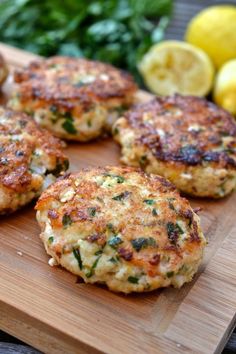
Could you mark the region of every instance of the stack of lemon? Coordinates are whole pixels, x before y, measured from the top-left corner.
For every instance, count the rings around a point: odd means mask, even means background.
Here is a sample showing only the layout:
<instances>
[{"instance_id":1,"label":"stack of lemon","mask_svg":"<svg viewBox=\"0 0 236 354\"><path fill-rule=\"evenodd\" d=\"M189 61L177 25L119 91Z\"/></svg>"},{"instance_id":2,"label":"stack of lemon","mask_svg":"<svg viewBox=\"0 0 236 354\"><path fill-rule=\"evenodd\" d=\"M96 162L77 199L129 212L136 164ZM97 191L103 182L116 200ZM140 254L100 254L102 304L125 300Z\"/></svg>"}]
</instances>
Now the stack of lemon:
<instances>
[{"instance_id":1,"label":"stack of lemon","mask_svg":"<svg viewBox=\"0 0 236 354\"><path fill-rule=\"evenodd\" d=\"M146 84L154 93L162 95L169 95L177 92L182 94L189 95L206 96L213 88L213 97L215 102L236 115L236 6L228 5L220 5L207 8L201 12L191 20L187 28L185 36L186 42L176 41L165 41L152 47L139 64L139 69L143 77Z\"/></svg>"}]
</instances>

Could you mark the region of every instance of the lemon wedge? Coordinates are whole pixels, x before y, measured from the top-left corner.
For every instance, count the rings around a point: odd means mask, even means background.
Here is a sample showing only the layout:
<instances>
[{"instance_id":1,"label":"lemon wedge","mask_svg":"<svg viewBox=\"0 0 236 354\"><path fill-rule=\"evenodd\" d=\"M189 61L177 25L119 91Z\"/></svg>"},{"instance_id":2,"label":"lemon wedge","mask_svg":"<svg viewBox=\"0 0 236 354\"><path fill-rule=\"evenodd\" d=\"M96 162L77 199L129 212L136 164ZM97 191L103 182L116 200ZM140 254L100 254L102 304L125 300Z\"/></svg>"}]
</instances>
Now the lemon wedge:
<instances>
[{"instance_id":1,"label":"lemon wedge","mask_svg":"<svg viewBox=\"0 0 236 354\"><path fill-rule=\"evenodd\" d=\"M209 93L212 87L214 75L214 68L212 63L208 56L200 49L187 43L179 41L165 41L152 47L144 56L138 66L138 68L148 88L156 94L165 95L170 95L175 93L179 93L185 95L189 95L204 96Z\"/></svg>"},{"instance_id":2,"label":"lemon wedge","mask_svg":"<svg viewBox=\"0 0 236 354\"><path fill-rule=\"evenodd\" d=\"M234 59L224 64L218 73L216 79L214 89L214 98L215 102L227 110L231 113L236 116L236 59Z\"/></svg>"}]
</instances>

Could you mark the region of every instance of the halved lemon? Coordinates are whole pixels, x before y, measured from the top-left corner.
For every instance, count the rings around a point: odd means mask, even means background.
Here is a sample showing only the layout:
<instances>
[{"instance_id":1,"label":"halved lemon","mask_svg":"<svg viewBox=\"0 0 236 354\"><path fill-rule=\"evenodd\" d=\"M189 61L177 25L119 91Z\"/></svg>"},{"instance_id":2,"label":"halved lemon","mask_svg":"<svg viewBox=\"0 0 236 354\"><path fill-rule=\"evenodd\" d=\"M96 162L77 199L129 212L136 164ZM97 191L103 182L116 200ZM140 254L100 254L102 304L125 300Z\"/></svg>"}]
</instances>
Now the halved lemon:
<instances>
[{"instance_id":1,"label":"halved lemon","mask_svg":"<svg viewBox=\"0 0 236 354\"><path fill-rule=\"evenodd\" d=\"M185 95L189 95L204 96L208 94L212 87L214 76L214 68L212 63L208 56L200 49L192 45L179 41L165 41L152 47L144 56L138 66L138 68L148 88L156 94L165 95L170 95L175 93L179 93Z\"/></svg>"},{"instance_id":2,"label":"halved lemon","mask_svg":"<svg viewBox=\"0 0 236 354\"><path fill-rule=\"evenodd\" d=\"M224 64L218 73L216 78L214 90L214 98L215 102L227 110L231 113L236 116L236 59L234 59Z\"/></svg>"}]
</instances>

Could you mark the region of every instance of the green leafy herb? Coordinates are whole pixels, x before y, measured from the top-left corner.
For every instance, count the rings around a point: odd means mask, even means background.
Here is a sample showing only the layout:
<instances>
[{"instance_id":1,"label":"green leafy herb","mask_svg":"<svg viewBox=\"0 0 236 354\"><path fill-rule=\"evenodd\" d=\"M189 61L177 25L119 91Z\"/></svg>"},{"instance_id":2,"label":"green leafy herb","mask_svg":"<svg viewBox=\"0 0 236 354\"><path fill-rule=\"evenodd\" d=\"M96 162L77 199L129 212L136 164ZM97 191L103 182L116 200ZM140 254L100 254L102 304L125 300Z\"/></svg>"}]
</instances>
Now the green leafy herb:
<instances>
[{"instance_id":1,"label":"green leafy herb","mask_svg":"<svg viewBox=\"0 0 236 354\"><path fill-rule=\"evenodd\" d=\"M75 257L77 259L80 270L82 270L83 266L81 257L79 248L75 248L77 249L73 249L73 254Z\"/></svg>"},{"instance_id":2,"label":"green leafy herb","mask_svg":"<svg viewBox=\"0 0 236 354\"><path fill-rule=\"evenodd\" d=\"M148 160L147 161L147 157L148 156L144 155L140 157L139 162L140 167L144 168L147 164Z\"/></svg>"},{"instance_id":3,"label":"green leafy herb","mask_svg":"<svg viewBox=\"0 0 236 354\"><path fill-rule=\"evenodd\" d=\"M108 230L114 234L115 234L115 230L113 224L112 223L108 223L106 226Z\"/></svg>"},{"instance_id":4,"label":"green leafy herb","mask_svg":"<svg viewBox=\"0 0 236 354\"><path fill-rule=\"evenodd\" d=\"M176 227L178 230L180 234L184 234L184 231L183 230L178 223L176 223Z\"/></svg>"},{"instance_id":5,"label":"green leafy herb","mask_svg":"<svg viewBox=\"0 0 236 354\"><path fill-rule=\"evenodd\" d=\"M152 247L156 247L157 245L157 243L155 239L151 237L150 237L146 240L148 240L148 246Z\"/></svg>"},{"instance_id":6,"label":"green leafy herb","mask_svg":"<svg viewBox=\"0 0 236 354\"><path fill-rule=\"evenodd\" d=\"M178 274L185 274L189 269L188 265L184 264L180 267L180 268L178 272Z\"/></svg>"},{"instance_id":7,"label":"green leafy herb","mask_svg":"<svg viewBox=\"0 0 236 354\"><path fill-rule=\"evenodd\" d=\"M74 84L73 86L77 87L78 88L82 87L87 84L81 80L80 81Z\"/></svg>"},{"instance_id":8,"label":"green leafy herb","mask_svg":"<svg viewBox=\"0 0 236 354\"><path fill-rule=\"evenodd\" d=\"M108 242L109 246L115 249L116 249L116 248L119 244L123 243L123 240L118 236L116 236L108 240Z\"/></svg>"},{"instance_id":9,"label":"green leafy herb","mask_svg":"<svg viewBox=\"0 0 236 354\"><path fill-rule=\"evenodd\" d=\"M125 178L121 176L118 176L118 175L114 177L117 179L117 183L119 183L119 184L124 182L125 180Z\"/></svg>"},{"instance_id":10,"label":"green leafy herb","mask_svg":"<svg viewBox=\"0 0 236 354\"><path fill-rule=\"evenodd\" d=\"M103 253L103 250L99 250L95 252L95 255L99 255Z\"/></svg>"},{"instance_id":11,"label":"green leafy herb","mask_svg":"<svg viewBox=\"0 0 236 354\"><path fill-rule=\"evenodd\" d=\"M98 262L101 257L100 255L95 261L92 266L89 272L87 274L86 272L86 277L89 278L93 275L94 275L94 271L97 266Z\"/></svg>"},{"instance_id":12,"label":"green leafy herb","mask_svg":"<svg viewBox=\"0 0 236 354\"><path fill-rule=\"evenodd\" d=\"M146 200L142 201L148 205L152 205L155 204L155 201L151 199L144 199Z\"/></svg>"},{"instance_id":13,"label":"green leafy herb","mask_svg":"<svg viewBox=\"0 0 236 354\"><path fill-rule=\"evenodd\" d=\"M176 199L174 198L167 198L169 207L171 210L175 211L175 208L172 202Z\"/></svg>"},{"instance_id":14,"label":"green leafy herb","mask_svg":"<svg viewBox=\"0 0 236 354\"><path fill-rule=\"evenodd\" d=\"M55 238L51 236L51 237L48 238L48 242L49 244L53 243L54 239Z\"/></svg>"},{"instance_id":15,"label":"green leafy herb","mask_svg":"<svg viewBox=\"0 0 236 354\"><path fill-rule=\"evenodd\" d=\"M117 264L119 261L119 257L118 256L116 257L112 257L108 260L111 262L115 264Z\"/></svg>"},{"instance_id":16,"label":"green leafy herb","mask_svg":"<svg viewBox=\"0 0 236 354\"><path fill-rule=\"evenodd\" d=\"M92 126L92 124L91 120L87 120L87 126L90 127Z\"/></svg>"},{"instance_id":17,"label":"green leafy herb","mask_svg":"<svg viewBox=\"0 0 236 354\"><path fill-rule=\"evenodd\" d=\"M152 215L155 216L159 215L158 214L156 209L154 208L152 211Z\"/></svg>"},{"instance_id":18,"label":"green leafy herb","mask_svg":"<svg viewBox=\"0 0 236 354\"><path fill-rule=\"evenodd\" d=\"M166 275L168 278L173 277L174 273L174 271L170 271L166 273Z\"/></svg>"},{"instance_id":19,"label":"green leafy herb","mask_svg":"<svg viewBox=\"0 0 236 354\"><path fill-rule=\"evenodd\" d=\"M124 115L123 114L127 109L128 108L124 106L120 106L113 109L117 112L117 114L120 116Z\"/></svg>"},{"instance_id":20,"label":"green leafy herb","mask_svg":"<svg viewBox=\"0 0 236 354\"><path fill-rule=\"evenodd\" d=\"M52 173L56 176L57 176L61 173L59 172L66 171L69 167L69 159L68 161L67 159L62 162L58 160L55 168L53 171L47 171L48 173Z\"/></svg>"},{"instance_id":21,"label":"green leafy herb","mask_svg":"<svg viewBox=\"0 0 236 354\"><path fill-rule=\"evenodd\" d=\"M139 278L138 277L130 276L129 275L128 280L129 282L134 284L138 284L139 280Z\"/></svg>"},{"instance_id":22,"label":"green leafy herb","mask_svg":"<svg viewBox=\"0 0 236 354\"><path fill-rule=\"evenodd\" d=\"M157 245L157 244L154 238L150 237L148 238L141 237L131 240L131 243L134 249L138 252L142 249L147 248L148 246L152 247L156 247Z\"/></svg>"},{"instance_id":23,"label":"green leafy herb","mask_svg":"<svg viewBox=\"0 0 236 354\"><path fill-rule=\"evenodd\" d=\"M175 244L177 242L179 235L184 233L184 232L181 227L180 227L178 223L175 224L171 222L168 222L167 225L167 233L170 241Z\"/></svg>"},{"instance_id":24,"label":"green leafy herb","mask_svg":"<svg viewBox=\"0 0 236 354\"><path fill-rule=\"evenodd\" d=\"M87 209L89 216L94 217L96 214L96 208L94 207L90 207Z\"/></svg>"},{"instance_id":25,"label":"green leafy herb","mask_svg":"<svg viewBox=\"0 0 236 354\"><path fill-rule=\"evenodd\" d=\"M73 119L71 118L67 118L62 125L62 126L64 129L64 130L68 132L68 133L73 135L77 133L77 131L75 127L74 126Z\"/></svg>"},{"instance_id":26,"label":"green leafy herb","mask_svg":"<svg viewBox=\"0 0 236 354\"><path fill-rule=\"evenodd\" d=\"M142 1L132 0L97 0L63 1L54 0L48 1L20 0L1 0L0 5L0 40L7 43L44 56L50 56L56 54L90 58L107 62L130 71L140 80L137 68L137 64L150 47L155 43L163 39L164 34L172 8L172 0L161 0L157 1L149 0Z\"/></svg>"},{"instance_id":27,"label":"green leafy herb","mask_svg":"<svg viewBox=\"0 0 236 354\"><path fill-rule=\"evenodd\" d=\"M51 105L49 108L52 113L57 113L58 111L58 109L56 105Z\"/></svg>"},{"instance_id":28,"label":"green leafy herb","mask_svg":"<svg viewBox=\"0 0 236 354\"><path fill-rule=\"evenodd\" d=\"M130 192L126 191L112 198L113 200L120 201L124 200L126 197L130 195Z\"/></svg>"},{"instance_id":29,"label":"green leafy herb","mask_svg":"<svg viewBox=\"0 0 236 354\"><path fill-rule=\"evenodd\" d=\"M113 130L113 135L115 135L119 134L119 130L116 126Z\"/></svg>"},{"instance_id":30,"label":"green leafy herb","mask_svg":"<svg viewBox=\"0 0 236 354\"><path fill-rule=\"evenodd\" d=\"M115 178L119 184L124 182L125 180L125 178L123 176L115 175L107 173L105 173L104 176L107 177Z\"/></svg>"},{"instance_id":31,"label":"green leafy herb","mask_svg":"<svg viewBox=\"0 0 236 354\"><path fill-rule=\"evenodd\" d=\"M64 214L62 219L62 223L65 228L71 225L72 224L72 220L70 216L68 214Z\"/></svg>"}]
</instances>

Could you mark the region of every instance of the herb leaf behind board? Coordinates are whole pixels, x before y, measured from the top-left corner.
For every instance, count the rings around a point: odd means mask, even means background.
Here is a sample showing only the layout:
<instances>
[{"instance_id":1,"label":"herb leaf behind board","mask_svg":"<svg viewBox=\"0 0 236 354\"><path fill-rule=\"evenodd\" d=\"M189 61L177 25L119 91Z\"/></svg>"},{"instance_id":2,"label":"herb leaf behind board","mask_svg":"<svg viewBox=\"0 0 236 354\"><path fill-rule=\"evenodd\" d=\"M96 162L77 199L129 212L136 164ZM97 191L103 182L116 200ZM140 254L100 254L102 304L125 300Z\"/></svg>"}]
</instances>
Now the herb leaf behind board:
<instances>
[{"instance_id":1,"label":"herb leaf behind board","mask_svg":"<svg viewBox=\"0 0 236 354\"><path fill-rule=\"evenodd\" d=\"M76 1L72 0L64 1L53 0L47 1L21 0L1 0L0 5L0 40L7 43L44 56L51 56L56 54L80 57L86 57L107 62L127 70L134 74L137 80L141 81L137 69L137 64L151 45L162 40L172 11L173 0L160 0L156 1L150 0L141 1L135 0L93 0L89 1L85 0Z\"/></svg>"}]
</instances>

